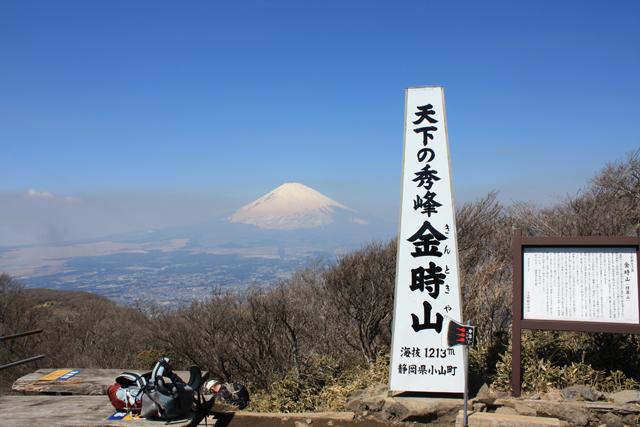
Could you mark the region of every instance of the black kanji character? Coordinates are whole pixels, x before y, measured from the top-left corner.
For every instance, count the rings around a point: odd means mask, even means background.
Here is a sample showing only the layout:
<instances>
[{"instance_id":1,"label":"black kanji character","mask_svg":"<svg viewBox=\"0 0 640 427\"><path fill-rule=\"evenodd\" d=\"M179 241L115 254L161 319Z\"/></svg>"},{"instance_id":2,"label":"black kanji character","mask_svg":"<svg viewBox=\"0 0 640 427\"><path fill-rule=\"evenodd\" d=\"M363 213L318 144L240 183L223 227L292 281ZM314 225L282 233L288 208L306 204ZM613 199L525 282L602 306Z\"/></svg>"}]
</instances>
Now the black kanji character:
<instances>
[{"instance_id":1,"label":"black kanji character","mask_svg":"<svg viewBox=\"0 0 640 427\"><path fill-rule=\"evenodd\" d=\"M436 266L434 262L430 262L429 266L426 270L422 267L418 267L417 269L412 269L412 284L410 287L411 291L419 290L423 292L426 286L428 293L432 298L437 299L439 295L440 285L444 283L446 275L441 273L443 268Z\"/></svg>"},{"instance_id":2,"label":"black kanji character","mask_svg":"<svg viewBox=\"0 0 640 427\"><path fill-rule=\"evenodd\" d=\"M416 333L421 330L430 329L434 329L438 333L440 333L442 329L442 325L444 318L440 313L436 313L436 323L430 323L432 306L425 300L423 303L424 312L424 316L425 322L420 325L418 317L415 314L411 313L412 321L412 327Z\"/></svg>"},{"instance_id":3,"label":"black kanji character","mask_svg":"<svg viewBox=\"0 0 640 427\"><path fill-rule=\"evenodd\" d=\"M420 112L413 113L419 118L412 123L417 125L421 123L425 118L429 123L433 124L438 122L437 120L431 117L436 112L432 109L433 107L431 103L426 105L417 107Z\"/></svg>"},{"instance_id":4,"label":"black kanji character","mask_svg":"<svg viewBox=\"0 0 640 427\"><path fill-rule=\"evenodd\" d=\"M428 143L428 139L433 140L433 135L429 132L433 132L437 131L437 127L431 126L428 127L425 127L414 129L415 134L416 133L422 133L423 135L423 146L426 146Z\"/></svg>"},{"instance_id":5,"label":"black kanji character","mask_svg":"<svg viewBox=\"0 0 640 427\"><path fill-rule=\"evenodd\" d=\"M424 221L422 227L406 241L412 242L416 250L410 254L414 257L431 256L441 257L442 253L438 251L438 246L442 240L446 240L448 238L434 228L429 221Z\"/></svg>"},{"instance_id":6,"label":"black kanji character","mask_svg":"<svg viewBox=\"0 0 640 427\"><path fill-rule=\"evenodd\" d=\"M430 190L434 182L441 179L435 174L439 173L435 170L430 169L430 165L428 164L423 168L422 168L420 172L415 172L416 177L411 181L418 182L418 187L423 187L427 190Z\"/></svg>"},{"instance_id":7,"label":"black kanji character","mask_svg":"<svg viewBox=\"0 0 640 427\"><path fill-rule=\"evenodd\" d=\"M417 156L419 162L423 162L427 156L427 154L429 154L429 158L428 158L427 162L431 162L435 157L435 151L429 148L423 148L418 151Z\"/></svg>"},{"instance_id":8,"label":"black kanji character","mask_svg":"<svg viewBox=\"0 0 640 427\"><path fill-rule=\"evenodd\" d=\"M425 195L424 199L417 195L414 201L414 210L422 208L421 213L425 213L430 217L432 213L437 213L437 208L443 205L433 199L437 196L437 193L428 191Z\"/></svg>"}]
</instances>

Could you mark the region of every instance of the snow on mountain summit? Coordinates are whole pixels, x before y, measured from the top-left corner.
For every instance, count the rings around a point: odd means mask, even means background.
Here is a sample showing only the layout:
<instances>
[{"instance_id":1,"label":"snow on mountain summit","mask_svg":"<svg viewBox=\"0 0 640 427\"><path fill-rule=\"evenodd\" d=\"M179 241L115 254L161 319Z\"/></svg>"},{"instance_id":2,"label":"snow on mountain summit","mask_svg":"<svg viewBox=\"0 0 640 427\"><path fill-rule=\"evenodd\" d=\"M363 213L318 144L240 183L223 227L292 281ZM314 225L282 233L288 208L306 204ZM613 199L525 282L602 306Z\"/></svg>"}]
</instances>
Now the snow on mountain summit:
<instances>
[{"instance_id":1,"label":"snow on mountain summit","mask_svg":"<svg viewBox=\"0 0 640 427\"><path fill-rule=\"evenodd\" d=\"M232 222L238 222L257 225L261 228L287 230L316 227L334 222L336 215L340 212L356 212L347 207L302 184L296 183L286 183L255 201L241 208L228 218ZM351 218L353 222L362 221L356 218Z\"/></svg>"}]
</instances>

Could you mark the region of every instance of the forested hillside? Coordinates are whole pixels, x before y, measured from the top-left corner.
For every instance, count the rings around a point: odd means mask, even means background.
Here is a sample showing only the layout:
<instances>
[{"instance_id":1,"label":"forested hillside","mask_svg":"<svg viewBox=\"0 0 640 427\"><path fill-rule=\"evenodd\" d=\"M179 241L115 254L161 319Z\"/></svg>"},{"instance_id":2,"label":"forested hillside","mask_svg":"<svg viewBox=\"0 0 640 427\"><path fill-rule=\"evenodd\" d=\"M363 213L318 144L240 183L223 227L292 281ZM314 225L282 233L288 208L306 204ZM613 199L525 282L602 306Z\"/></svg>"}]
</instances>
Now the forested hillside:
<instances>
[{"instance_id":1,"label":"forested hillside","mask_svg":"<svg viewBox=\"0 0 640 427\"><path fill-rule=\"evenodd\" d=\"M159 356L168 356L177 369L195 362L216 378L246 382L256 397L262 393L285 398L272 400L270 408L255 398L254 409L298 409L310 409L322 405L340 405L341 397L330 397L328 392L345 395L357 386L386 381L394 289L396 241L373 241L327 265L314 264L294 272L291 278L273 284L267 288L250 287L240 293L213 289L210 297L169 311L145 300L128 307L119 306L102 297L80 292L28 290L5 273L0 276L0 333L4 335L42 328L44 333L0 343L0 364L42 354L47 357L34 363L0 371L3 392L9 392L12 381L26 373L42 367L149 369ZM473 372L502 387L508 374L509 330L511 319L511 241L514 228L521 228L524 235L565 236L632 235L640 224L640 149L620 161L604 166L581 191L561 197L555 205L541 208L521 201L506 207L497 201L495 193L457 207L456 213L465 322L477 326L478 346L473 353ZM640 381L639 346L634 337L593 334L539 333L533 334L524 355L526 361L552 368L574 363L605 371L620 369L627 377ZM525 382L525 390L543 386Z\"/></svg>"}]
</instances>

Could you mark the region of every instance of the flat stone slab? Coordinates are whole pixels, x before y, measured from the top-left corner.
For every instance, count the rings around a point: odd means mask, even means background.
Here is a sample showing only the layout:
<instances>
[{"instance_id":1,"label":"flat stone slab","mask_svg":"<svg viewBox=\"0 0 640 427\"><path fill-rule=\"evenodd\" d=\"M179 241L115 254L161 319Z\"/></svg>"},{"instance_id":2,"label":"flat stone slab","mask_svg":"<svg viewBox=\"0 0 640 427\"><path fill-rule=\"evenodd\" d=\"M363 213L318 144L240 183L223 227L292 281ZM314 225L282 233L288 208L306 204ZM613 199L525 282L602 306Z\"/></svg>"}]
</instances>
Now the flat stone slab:
<instances>
[{"instance_id":1,"label":"flat stone slab","mask_svg":"<svg viewBox=\"0 0 640 427\"><path fill-rule=\"evenodd\" d=\"M518 415L479 412L468 414L467 426L470 427L568 427L570 423L553 418L542 418ZM464 414L461 410L456 417L456 427L463 427Z\"/></svg>"},{"instance_id":2,"label":"flat stone slab","mask_svg":"<svg viewBox=\"0 0 640 427\"><path fill-rule=\"evenodd\" d=\"M609 396L610 399L617 403L624 403L622 404L631 403L636 403L640 402L640 392L636 390L627 390L615 393L614 393Z\"/></svg>"},{"instance_id":3,"label":"flat stone slab","mask_svg":"<svg viewBox=\"0 0 640 427\"><path fill-rule=\"evenodd\" d=\"M108 420L116 411L111 404L107 396L86 396L76 395L66 396L44 395L34 395L30 396L0 396L0 425L4 427L60 427L64 426L107 427L165 427L165 421L141 419L129 420ZM229 416L236 418L255 419L255 425L260 425L260 419L275 418L304 421L308 419L315 420L321 419L347 422L355 419L355 414L351 412L320 412L298 413L254 413L242 411L214 412L207 418L207 425L215 426L217 416ZM176 427L193 427L206 425L204 420L195 423L189 419L172 421L169 426ZM212 399L209 406L213 405Z\"/></svg>"},{"instance_id":4,"label":"flat stone slab","mask_svg":"<svg viewBox=\"0 0 640 427\"><path fill-rule=\"evenodd\" d=\"M597 412L610 412L623 415L631 414L640 412L640 405L633 403L620 403L600 401L601 402L590 402L582 401L583 402L568 401L527 400L506 399L499 399L494 402L495 405L507 407L512 407L516 408L525 406L531 408L537 412L548 406L561 405L567 407L586 409Z\"/></svg>"},{"instance_id":5,"label":"flat stone slab","mask_svg":"<svg viewBox=\"0 0 640 427\"><path fill-rule=\"evenodd\" d=\"M116 377L125 371L118 369L83 369L78 373L65 380L42 380L42 378L60 369L40 369L32 373L22 377L15 381L12 386L12 390L22 392L60 394L95 395L106 395L109 387L115 383ZM175 371L176 374L185 381L188 381L190 375L188 371Z\"/></svg>"},{"instance_id":6,"label":"flat stone slab","mask_svg":"<svg viewBox=\"0 0 640 427\"><path fill-rule=\"evenodd\" d=\"M106 420L116 412L107 396L66 396L36 395L34 396L0 396L0 424L4 427L47 427L70 426L85 426L89 427L106 426L123 427L127 426L154 427L164 426L164 421L152 421L144 419L128 420ZM190 420L186 420L170 425L181 427L189 426Z\"/></svg>"}]
</instances>

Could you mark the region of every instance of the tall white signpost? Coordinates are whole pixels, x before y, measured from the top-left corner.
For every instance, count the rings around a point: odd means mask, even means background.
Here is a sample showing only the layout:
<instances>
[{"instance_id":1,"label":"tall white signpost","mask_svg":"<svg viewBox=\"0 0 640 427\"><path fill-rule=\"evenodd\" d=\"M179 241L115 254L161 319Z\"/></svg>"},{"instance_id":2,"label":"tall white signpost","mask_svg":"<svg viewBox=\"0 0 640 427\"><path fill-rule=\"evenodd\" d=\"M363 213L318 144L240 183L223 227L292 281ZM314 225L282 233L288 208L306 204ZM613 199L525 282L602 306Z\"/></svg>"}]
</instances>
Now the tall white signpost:
<instances>
[{"instance_id":1,"label":"tall white signpost","mask_svg":"<svg viewBox=\"0 0 640 427\"><path fill-rule=\"evenodd\" d=\"M389 389L396 391L447 392L462 393L465 387L465 371L462 347L448 347L443 332L446 316L461 323L462 313L454 208L443 87L420 87L406 89L404 145L400 218Z\"/></svg>"}]
</instances>

